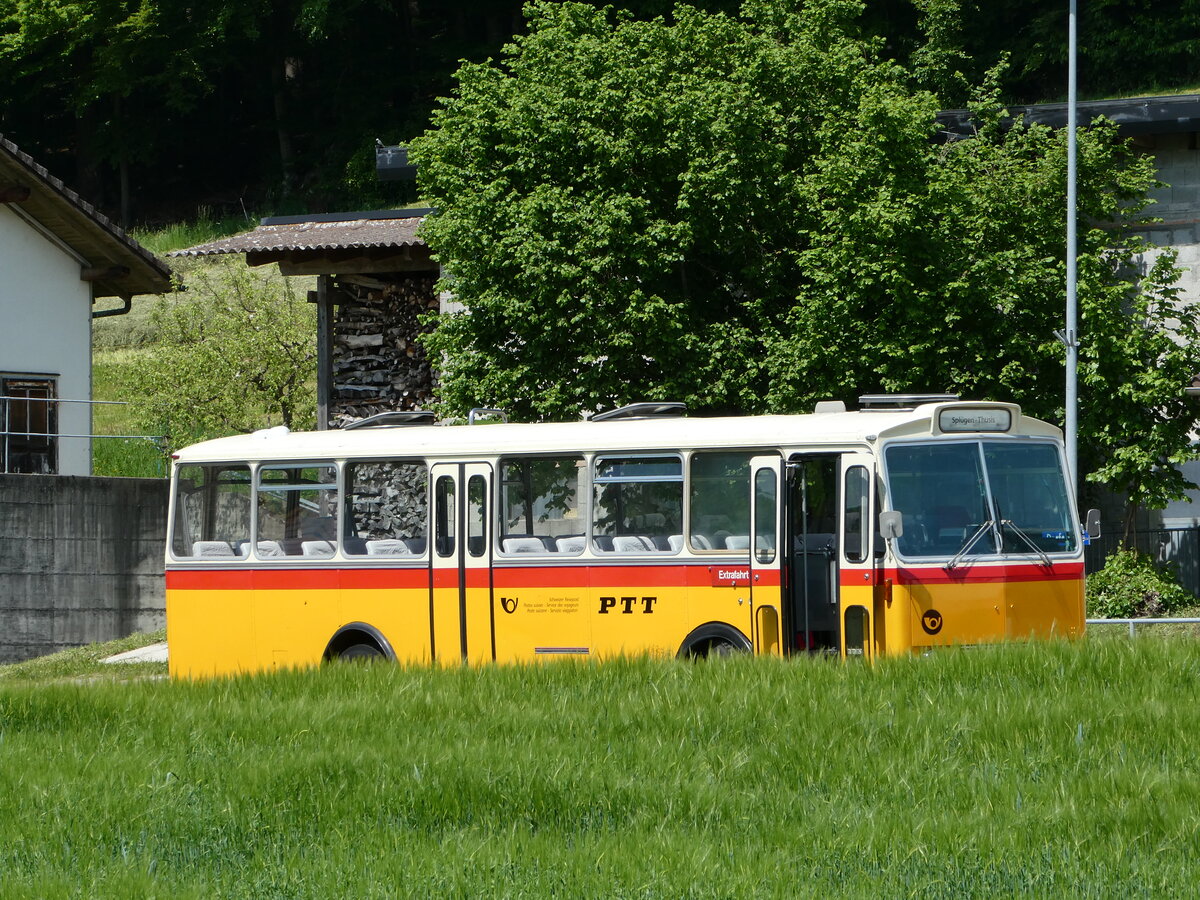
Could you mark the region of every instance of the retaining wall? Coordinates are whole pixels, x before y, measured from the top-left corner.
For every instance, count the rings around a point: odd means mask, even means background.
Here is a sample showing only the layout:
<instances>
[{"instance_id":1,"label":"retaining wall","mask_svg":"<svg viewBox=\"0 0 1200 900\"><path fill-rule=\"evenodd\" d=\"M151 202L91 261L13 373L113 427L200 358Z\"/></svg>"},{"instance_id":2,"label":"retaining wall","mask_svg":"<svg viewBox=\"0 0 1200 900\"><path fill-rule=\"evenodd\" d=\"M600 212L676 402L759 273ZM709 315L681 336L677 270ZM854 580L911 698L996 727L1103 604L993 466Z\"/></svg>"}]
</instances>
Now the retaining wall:
<instances>
[{"instance_id":1,"label":"retaining wall","mask_svg":"<svg viewBox=\"0 0 1200 900\"><path fill-rule=\"evenodd\" d=\"M0 475L0 662L11 662L74 646L161 628L165 623L163 569L168 492L167 480L29 475Z\"/></svg>"}]
</instances>

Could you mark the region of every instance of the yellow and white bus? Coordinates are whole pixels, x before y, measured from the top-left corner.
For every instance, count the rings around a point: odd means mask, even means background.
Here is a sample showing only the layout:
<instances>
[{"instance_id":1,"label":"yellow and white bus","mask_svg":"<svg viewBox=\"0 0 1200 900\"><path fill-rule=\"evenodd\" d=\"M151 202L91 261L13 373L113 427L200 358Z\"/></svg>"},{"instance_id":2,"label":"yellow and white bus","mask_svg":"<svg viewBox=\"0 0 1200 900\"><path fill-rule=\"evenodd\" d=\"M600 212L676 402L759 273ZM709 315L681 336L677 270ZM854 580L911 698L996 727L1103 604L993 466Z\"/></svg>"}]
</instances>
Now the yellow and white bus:
<instances>
[{"instance_id":1,"label":"yellow and white bus","mask_svg":"<svg viewBox=\"0 0 1200 900\"><path fill-rule=\"evenodd\" d=\"M1057 427L1022 415L1015 404L920 396L864 398L860 411L823 403L814 414L690 419L674 404L638 404L576 423L440 425L425 413L387 414L343 430L295 434L281 428L206 442L182 450L175 457L166 566L168 640L172 675L192 677L311 665L338 658L378 657L421 663L516 661L547 657L608 657L619 654L810 653L863 657L1032 636L1079 635L1083 630L1083 541Z\"/></svg>"}]
</instances>

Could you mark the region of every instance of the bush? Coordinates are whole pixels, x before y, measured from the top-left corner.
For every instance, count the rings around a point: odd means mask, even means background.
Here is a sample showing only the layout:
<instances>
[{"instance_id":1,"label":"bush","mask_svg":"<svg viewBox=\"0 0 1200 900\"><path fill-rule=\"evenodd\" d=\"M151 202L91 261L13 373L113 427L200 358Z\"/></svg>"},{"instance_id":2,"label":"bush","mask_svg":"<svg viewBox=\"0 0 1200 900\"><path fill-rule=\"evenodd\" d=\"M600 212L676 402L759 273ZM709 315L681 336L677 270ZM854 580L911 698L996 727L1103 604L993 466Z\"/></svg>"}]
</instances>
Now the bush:
<instances>
[{"instance_id":1,"label":"bush","mask_svg":"<svg viewBox=\"0 0 1200 900\"><path fill-rule=\"evenodd\" d=\"M1170 568L1157 566L1151 557L1134 549L1124 548L1108 557L1103 569L1086 577L1086 606L1088 618L1127 618L1160 616L1194 604L1195 598L1178 584Z\"/></svg>"}]
</instances>

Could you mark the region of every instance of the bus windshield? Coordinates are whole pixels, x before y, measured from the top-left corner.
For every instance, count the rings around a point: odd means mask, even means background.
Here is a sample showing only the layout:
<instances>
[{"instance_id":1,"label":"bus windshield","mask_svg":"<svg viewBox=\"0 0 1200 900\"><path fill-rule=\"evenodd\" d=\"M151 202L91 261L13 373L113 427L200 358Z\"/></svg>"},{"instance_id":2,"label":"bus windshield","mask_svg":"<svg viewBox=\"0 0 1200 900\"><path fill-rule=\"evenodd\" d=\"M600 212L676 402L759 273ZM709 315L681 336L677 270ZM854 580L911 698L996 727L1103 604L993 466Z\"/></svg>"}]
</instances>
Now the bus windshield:
<instances>
[{"instance_id":1,"label":"bus windshield","mask_svg":"<svg viewBox=\"0 0 1200 900\"><path fill-rule=\"evenodd\" d=\"M1039 555L1076 551L1078 543L1078 528L1074 526L1060 457L1055 445L1039 442L970 441L966 442L891 446L886 451L886 467L892 507L903 514L903 536L897 539L896 550L903 558L1006 554Z\"/></svg>"}]
</instances>

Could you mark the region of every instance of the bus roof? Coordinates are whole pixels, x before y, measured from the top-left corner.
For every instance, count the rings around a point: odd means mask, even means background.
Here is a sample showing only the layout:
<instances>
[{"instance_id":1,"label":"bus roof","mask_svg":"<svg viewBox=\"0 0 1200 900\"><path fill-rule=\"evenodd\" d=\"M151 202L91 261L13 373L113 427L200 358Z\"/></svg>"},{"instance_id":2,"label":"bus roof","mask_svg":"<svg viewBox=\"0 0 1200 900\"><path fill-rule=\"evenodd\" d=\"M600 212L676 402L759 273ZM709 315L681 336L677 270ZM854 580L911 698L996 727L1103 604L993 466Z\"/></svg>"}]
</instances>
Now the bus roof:
<instances>
[{"instance_id":1,"label":"bus roof","mask_svg":"<svg viewBox=\"0 0 1200 900\"><path fill-rule=\"evenodd\" d=\"M551 453L772 447L855 446L875 440L936 434L941 411L1011 410L1010 435L1061 437L1061 431L1053 425L1024 416L1015 404L960 401L919 405L915 408L787 415L705 418L672 417L600 422L539 423L533 424L413 425L295 433L281 427L203 442L180 450L175 457L181 463L194 462L405 457L409 456L474 457L524 453ZM955 436L972 433L968 428Z\"/></svg>"}]
</instances>

